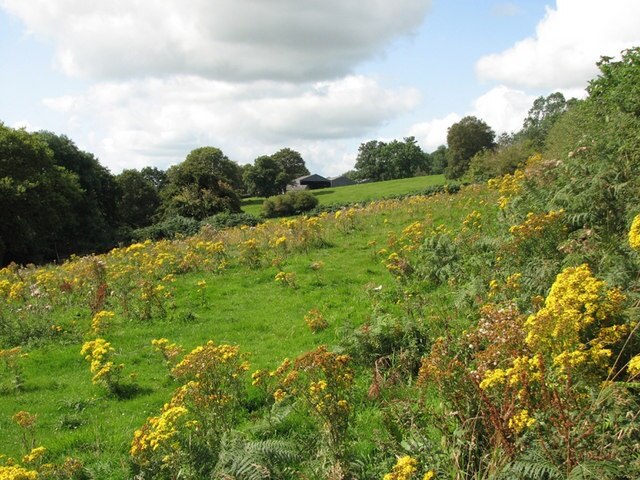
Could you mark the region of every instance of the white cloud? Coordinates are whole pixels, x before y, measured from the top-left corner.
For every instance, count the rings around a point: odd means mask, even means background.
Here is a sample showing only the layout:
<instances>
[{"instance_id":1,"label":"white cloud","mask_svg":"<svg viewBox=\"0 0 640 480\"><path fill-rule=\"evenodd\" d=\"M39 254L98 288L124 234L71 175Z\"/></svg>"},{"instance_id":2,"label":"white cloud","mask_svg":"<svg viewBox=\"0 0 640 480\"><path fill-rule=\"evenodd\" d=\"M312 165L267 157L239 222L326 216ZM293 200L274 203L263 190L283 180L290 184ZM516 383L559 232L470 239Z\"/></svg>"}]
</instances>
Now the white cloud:
<instances>
[{"instance_id":1,"label":"white cloud","mask_svg":"<svg viewBox=\"0 0 640 480\"><path fill-rule=\"evenodd\" d=\"M447 130L453 124L459 121L462 117L456 113L450 113L447 116L429 121L416 124L409 129L409 135L414 136L420 145L425 151L430 152L434 151L440 145L446 144Z\"/></svg>"},{"instance_id":2,"label":"white cloud","mask_svg":"<svg viewBox=\"0 0 640 480\"><path fill-rule=\"evenodd\" d=\"M475 116L483 120L495 130L499 134L503 132L513 132L521 129L524 120L536 97L527 94L523 91L511 89L503 85L492 89L477 99L473 103L473 110L470 114Z\"/></svg>"},{"instance_id":3,"label":"white cloud","mask_svg":"<svg viewBox=\"0 0 640 480\"><path fill-rule=\"evenodd\" d=\"M623 49L640 44L640 29L638 23L640 16L640 3L636 0L557 0L555 9L547 7L546 15L537 26L535 35L524 39L505 51L483 57L476 63L476 71L480 78L494 80L513 86L541 88L550 90L584 88L588 80L597 74L596 63L602 55L617 56Z\"/></svg>"},{"instance_id":4,"label":"white cloud","mask_svg":"<svg viewBox=\"0 0 640 480\"><path fill-rule=\"evenodd\" d=\"M303 148L307 145L327 145L326 141L359 137L415 107L419 101L419 94L413 89L386 90L370 79L362 76L350 76L342 79L303 85L279 82L264 81L235 84L192 76L175 76L165 79L143 79L124 82L105 82L94 85L83 95L45 99L46 106L69 115L72 138L89 138L83 147L97 154L102 162L117 172L124 168L138 168L151 164L164 168L170 164L182 161L191 149L205 145L219 146L229 157L241 163L248 163L259 155L272 153L285 146ZM333 168L331 162L338 162L343 171L345 151L325 156L316 151L317 167ZM305 147L312 153L313 147Z\"/></svg>"},{"instance_id":5,"label":"white cloud","mask_svg":"<svg viewBox=\"0 0 640 480\"><path fill-rule=\"evenodd\" d=\"M450 113L444 117L413 125L409 130L409 135L415 136L422 148L426 151L431 152L441 145L446 144L447 130L453 124L461 120L463 116L472 115L486 122L498 135L504 132L512 132L521 129L524 120L536 97L527 94L523 91L511 89L502 85L490 90L475 100L472 105L473 108L464 114Z\"/></svg>"},{"instance_id":6,"label":"white cloud","mask_svg":"<svg viewBox=\"0 0 640 480\"><path fill-rule=\"evenodd\" d=\"M56 61L65 73L103 79L192 74L223 80L243 80L270 79L294 81L311 81L334 78L351 73L355 65L379 54L395 38L411 33L419 27L431 5L431 0L369 0L365 1L347 0L262 0L113 0L98 2L83 0L0 0L0 5L21 19L33 34L52 40L56 49Z\"/></svg>"}]
</instances>

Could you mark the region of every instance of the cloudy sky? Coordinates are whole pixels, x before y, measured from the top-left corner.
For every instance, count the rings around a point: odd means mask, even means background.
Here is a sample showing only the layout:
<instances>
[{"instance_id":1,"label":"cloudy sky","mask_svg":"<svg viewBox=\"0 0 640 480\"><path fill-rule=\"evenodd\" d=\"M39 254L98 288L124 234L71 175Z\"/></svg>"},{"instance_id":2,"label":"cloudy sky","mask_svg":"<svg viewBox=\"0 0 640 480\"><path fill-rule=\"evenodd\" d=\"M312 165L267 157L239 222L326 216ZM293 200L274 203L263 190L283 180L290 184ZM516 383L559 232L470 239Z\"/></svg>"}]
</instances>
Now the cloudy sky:
<instances>
[{"instance_id":1,"label":"cloudy sky","mask_svg":"<svg viewBox=\"0 0 640 480\"><path fill-rule=\"evenodd\" d=\"M595 63L601 55L616 56L622 49L640 44L640 0L101 0L0 0L0 121L10 126L64 133L117 174L123 169L155 165L163 169L184 159L194 147L215 146L241 165L287 146L301 152L311 171L326 175L336 175L353 167L359 144L372 139L388 140L413 135L427 152L445 142L447 128L467 114L477 115L499 132L518 130L535 97L560 90L568 96L580 96L597 71Z\"/></svg>"}]
</instances>

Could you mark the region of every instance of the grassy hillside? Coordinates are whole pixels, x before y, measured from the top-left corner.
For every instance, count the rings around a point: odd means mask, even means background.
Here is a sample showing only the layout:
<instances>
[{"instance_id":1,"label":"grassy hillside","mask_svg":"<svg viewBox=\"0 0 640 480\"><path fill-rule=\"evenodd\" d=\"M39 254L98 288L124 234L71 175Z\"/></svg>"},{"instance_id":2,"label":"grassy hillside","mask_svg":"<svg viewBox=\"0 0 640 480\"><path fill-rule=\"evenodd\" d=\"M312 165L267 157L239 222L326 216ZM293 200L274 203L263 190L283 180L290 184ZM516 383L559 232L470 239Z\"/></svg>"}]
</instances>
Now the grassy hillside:
<instances>
[{"instance_id":1,"label":"grassy hillside","mask_svg":"<svg viewBox=\"0 0 640 480\"><path fill-rule=\"evenodd\" d=\"M1 478L277 479L554 479L601 478L624 480L640 478L640 314L640 178L638 85L640 49L626 52L619 63L605 58L600 65L603 75L589 84L590 97L569 109L548 133L549 153L533 155L517 169L485 184L465 187L458 193L377 201L311 217L297 217L221 231L206 227L193 238L135 244L97 257L74 258L57 267L10 266L0 271L0 430L2 437Z\"/></svg>"},{"instance_id":2,"label":"grassy hillside","mask_svg":"<svg viewBox=\"0 0 640 480\"><path fill-rule=\"evenodd\" d=\"M3 311L22 323L3 331L3 347L23 346L18 374L9 368L5 371L0 410L0 427L3 434L3 453L18 459L26 451L22 431L11 416L23 409L37 416L34 445L45 445L52 460L70 455L81 459L96 478L121 478L125 475L129 446L135 430L167 401L176 385L169 377L161 355L152 348L151 340L164 337L183 346L186 352L210 340L237 345L247 354L252 369L273 369L286 357L292 358L321 344L336 345L343 329L350 331L370 320L372 296L396 291L393 279L385 267L385 246L403 233L402 229L417 219L435 224L456 224L467 213L469 198L442 196L383 202L319 218L317 226L305 227L306 220L273 221L254 229L235 229L215 234L206 231L199 237L184 241L138 244L103 256L73 260L60 267L3 270L5 293ZM114 362L123 364L123 392L111 395L104 386L92 385L89 365L80 354L82 343L97 337L105 337L115 349ZM329 327L314 334L303 321L311 309L319 309ZM102 328L92 330L92 310L115 313ZM275 278L279 270L296 276L289 284L279 284ZM256 250L249 254L244 245L255 238ZM214 244L224 244L224 253L216 257ZM20 377L19 389L12 386L15 374ZM103 283L110 293L104 298L100 294Z\"/></svg>"},{"instance_id":3,"label":"grassy hillside","mask_svg":"<svg viewBox=\"0 0 640 480\"><path fill-rule=\"evenodd\" d=\"M350 203L365 202L391 196L419 192L430 186L445 184L445 179L443 174L377 182L316 190L311 191L319 200L320 205L343 204ZM243 200L242 205L243 212L259 216L264 198L253 197Z\"/></svg>"}]
</instances>

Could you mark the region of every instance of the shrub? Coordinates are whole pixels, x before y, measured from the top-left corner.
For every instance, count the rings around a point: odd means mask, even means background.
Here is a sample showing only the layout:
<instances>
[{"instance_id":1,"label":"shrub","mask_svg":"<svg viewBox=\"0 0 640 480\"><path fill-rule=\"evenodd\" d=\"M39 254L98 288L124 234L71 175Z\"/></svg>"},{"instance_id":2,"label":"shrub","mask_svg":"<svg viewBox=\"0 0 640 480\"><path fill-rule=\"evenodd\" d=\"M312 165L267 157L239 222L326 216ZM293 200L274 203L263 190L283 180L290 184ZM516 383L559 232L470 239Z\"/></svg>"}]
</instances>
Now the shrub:
<instances>
[{"instance_id":1,"label":"shrub","mask_svg":"<svg viewBox=\"0 0 640 480\"><path fill-rule=\"evenodd\" d=\"M237 213L223 212L216 215L203 219L201 223L202 226L209 225L215 229L218 230L230 227L236 227L245 225L250 226L255 226L261 223L261 219L253 215L246 213Z\"/></svg>"},{"instance_id":2,"label":"shrub","mask_svg":"<svg viewBox=\"0 0 640 480\"><path fill-rule=\"evenodd\" d=\"M294 191L285 194L267 198L264 202L262 208L262 216L269 218L293 215L309 211L315 208L318 204L318 200L312 193L305 191Z\"/></svg>"},{"instance_id":3,"label":"shrub","mask_svg":"<svg viewBox=\"0 0 640 480\"><path fill-rule=\"evenodd\" d=\"M194 235L199 232L201 224L195 219L177 215L161 221L148 227L137 229L132 232L133 239L137 241L143 241L149 239L153 240L172 239L178 236L189 236Z\"/></svg>"}]
</instances>

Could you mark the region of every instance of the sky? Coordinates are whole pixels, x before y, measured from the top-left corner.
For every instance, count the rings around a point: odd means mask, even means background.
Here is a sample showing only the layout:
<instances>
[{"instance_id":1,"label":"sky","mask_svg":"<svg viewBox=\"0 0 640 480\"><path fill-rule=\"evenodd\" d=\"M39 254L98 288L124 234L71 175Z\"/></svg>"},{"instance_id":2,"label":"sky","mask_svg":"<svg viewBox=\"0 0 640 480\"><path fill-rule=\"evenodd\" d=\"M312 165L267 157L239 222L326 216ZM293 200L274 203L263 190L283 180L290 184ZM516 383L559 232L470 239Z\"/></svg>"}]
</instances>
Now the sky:
<instances>
[{"instance_id":1,"label":"sky","mask_svg":"<svg viewBox=\"0 0 640 480\"><path fill-rule=\"evenodd\" d=\"M598 74L596 63L602 55L617 57L623 49L640 45L640 0L101 0L0 0L0 121L9 127L51 131L69 136L81 149L91 152L115 175L124 169L152 166L164 169L183 160L194 147L218 146L230 158L242 165L286 147L299 151L311 172L332 177L353 168L360 143L375 139L385 141L413 136L427 153L446 143L447 128L467 115L474 115L488 123L497 133L517 131L536 97L560 91L568 97L583 97L589 80Z\"/></svg>"}]
</instances>

